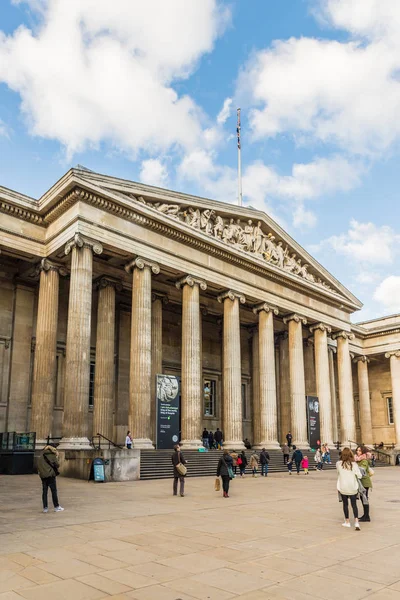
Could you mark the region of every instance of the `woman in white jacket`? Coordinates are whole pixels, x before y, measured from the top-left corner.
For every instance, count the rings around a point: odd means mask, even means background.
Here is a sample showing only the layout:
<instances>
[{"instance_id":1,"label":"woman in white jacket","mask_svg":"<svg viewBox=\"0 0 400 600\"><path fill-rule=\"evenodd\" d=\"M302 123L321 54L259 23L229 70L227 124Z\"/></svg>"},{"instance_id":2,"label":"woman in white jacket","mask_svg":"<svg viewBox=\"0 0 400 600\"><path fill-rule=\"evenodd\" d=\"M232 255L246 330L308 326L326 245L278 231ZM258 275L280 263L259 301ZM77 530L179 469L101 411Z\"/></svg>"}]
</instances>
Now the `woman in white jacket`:
<instances>
[{"instance_id":1,"label":"woman in white jacket","mask_svg":"<svg viewBox=\"0 0 400 600\"><path fill-rule=\"evenodd\" d=\"M361 479L362 475L351 450L347 447L342 450L341 459L336 464L336 468L338 473L337 488L342 498L345 521L342 525L345 527L350 527L349 514L349 498L351 503L355 522L355 530L360 532L360 527L358 517L357 497L359 488L358 487L358 480Z\"/></svg>"}]
</instances>

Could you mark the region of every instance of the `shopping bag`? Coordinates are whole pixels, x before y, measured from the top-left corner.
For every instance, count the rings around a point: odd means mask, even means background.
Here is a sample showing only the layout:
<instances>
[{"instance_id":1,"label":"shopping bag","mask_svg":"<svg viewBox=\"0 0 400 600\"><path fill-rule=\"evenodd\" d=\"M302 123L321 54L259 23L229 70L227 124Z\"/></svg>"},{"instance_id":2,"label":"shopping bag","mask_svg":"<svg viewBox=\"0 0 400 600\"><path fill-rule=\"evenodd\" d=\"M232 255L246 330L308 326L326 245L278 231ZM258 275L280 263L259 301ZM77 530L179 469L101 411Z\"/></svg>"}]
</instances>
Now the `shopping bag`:
<instances>
[{"instance_id":1,"label":"shopping bag","mask_svg":"<svg viewBox=\"0 0 400 600\"><path fill-rule=\"evenodd\" d=\"M216 492L220 491L220 489L221 485L220 480L218 476L215 480L215 485L214 487Z\"/></svg>"}]
</instances>

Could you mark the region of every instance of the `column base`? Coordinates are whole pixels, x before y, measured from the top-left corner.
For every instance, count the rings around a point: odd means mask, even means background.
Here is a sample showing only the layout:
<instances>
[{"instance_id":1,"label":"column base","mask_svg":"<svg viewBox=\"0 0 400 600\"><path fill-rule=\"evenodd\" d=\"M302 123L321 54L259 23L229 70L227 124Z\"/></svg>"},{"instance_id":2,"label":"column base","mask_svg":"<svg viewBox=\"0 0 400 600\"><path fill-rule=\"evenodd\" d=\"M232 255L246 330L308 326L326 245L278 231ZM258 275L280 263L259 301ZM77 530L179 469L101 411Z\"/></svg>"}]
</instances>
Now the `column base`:
<instances>
[{"instance_id":1,"label":"column base","mask_svg":"<svg viewBox=\"0 0 400 600\"><path fill-rule=\"evenodd\" d=\"M63 437L58 447L59 450L92 450L93 446L90 443L88 438L84 437Z\"/></svg>"},{"instance_id":2,"label":"column base","mask_svg":"<svg viewBox=\"0 0 400 600\"><path fill-rule=\"evenodd\" d=\"M154 449L154 446L152 442L149 438L136 438L138 439L133 439L133 448L138 449Z\"/></svg>"},{"instance_id":3,"label":"column base","mask_svg":"<svg viewBox=\"0 0 400 600\"><path fill-rule=\"evenodd\" d=\"M223 442L223 449L234 450L244 450L246 449L242 440L236 441L229 441L229 440Z\"/></svg>"},{"instance_id":4,"label":"column base","mask_svg":"<svg viewBox=\"0 0 400 600\"><path fill-rule=\"evenodd\" d=\"M194 449L196 450L204 446L201 440L197 440L195 439L193 440L182 440L178 443L184 448L182 449Z\"/></svg>"},{"instance_id":5,"label":"column base","mask_svg":"<svg viewBox=\"0 0 400 600\"><path fill-rule=\"evenodd\" d=\"M307 439L306 441L296 441L292 442L292 450L294 445L296 448L309 451L310 449L310 445Z\"/></svg>"},{"instance_id":6,"label":"column base","mask_svg":"<svg viewBox=\"0 0 400 600\"><path fill-rule=\"evenodd\" d=\"M252 445L252 449L258 450L262 450L264 447L267 451L268 449L273 450L281 450L281 447L278 441L266 441L258 444Z\"/></svg>"}]
</instances>

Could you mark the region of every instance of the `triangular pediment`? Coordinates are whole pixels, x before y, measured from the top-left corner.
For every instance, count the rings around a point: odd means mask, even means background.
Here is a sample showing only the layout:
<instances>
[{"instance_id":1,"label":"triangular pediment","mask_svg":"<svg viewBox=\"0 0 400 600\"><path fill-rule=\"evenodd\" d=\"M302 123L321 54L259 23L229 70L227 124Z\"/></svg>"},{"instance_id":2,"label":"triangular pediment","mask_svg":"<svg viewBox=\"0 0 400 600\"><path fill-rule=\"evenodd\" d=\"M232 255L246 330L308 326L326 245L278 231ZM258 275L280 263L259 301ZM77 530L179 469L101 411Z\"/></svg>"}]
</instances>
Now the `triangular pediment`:
<instances>
[{"instance_id":1,"label":"triangular pediment","mask_svg":"<svg viewBox=\"0 0 400 600\"><path fill-rule=\"evenodd\" d=\"M234 205L141 184L82 170L76 172L80 180L85 181L91 185L132 202L138 207L142 206L172 222L178 223L188 228L195 234L205 235L210 241L256 260L291 280L305 285L326 294L338 297L355 308L361 308L361 302L325 269L303 248L264 212L248 207L241 207Z\"/></svg>"}]
</instances>

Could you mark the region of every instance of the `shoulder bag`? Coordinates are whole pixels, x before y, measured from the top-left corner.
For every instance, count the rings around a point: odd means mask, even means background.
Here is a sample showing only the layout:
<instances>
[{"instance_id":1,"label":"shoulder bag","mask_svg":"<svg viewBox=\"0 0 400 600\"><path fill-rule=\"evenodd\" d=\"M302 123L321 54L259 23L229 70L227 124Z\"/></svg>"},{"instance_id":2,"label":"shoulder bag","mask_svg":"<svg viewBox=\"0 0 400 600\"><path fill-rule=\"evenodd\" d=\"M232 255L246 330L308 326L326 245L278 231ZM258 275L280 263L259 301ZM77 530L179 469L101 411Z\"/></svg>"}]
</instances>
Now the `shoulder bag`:
<instances>
[{"instance_id":1,"label":"shoulder bag","mask_svg":"<svg viewBox=\"0 0 400 600\"><path fill-rule=\"evenodd\" d=\"M46 455L43 455L43 457L47 464L52 468L54 472L56 477L59 475L59 472L56 466L50 462Z\"/></svg>"},{"instance_id":2,"label":"shoulder bag","mask_svg":"<svg viewBox=\"0 0 400 600\"><path fill-rule=\"evenodd\" d=\"M187 474L187 468L181 461L180 457L180 453L178 453L179 457L179 462L176 466L176 469L179 474L179 475L184 476Z\"/></svg>"}]
</instances>

